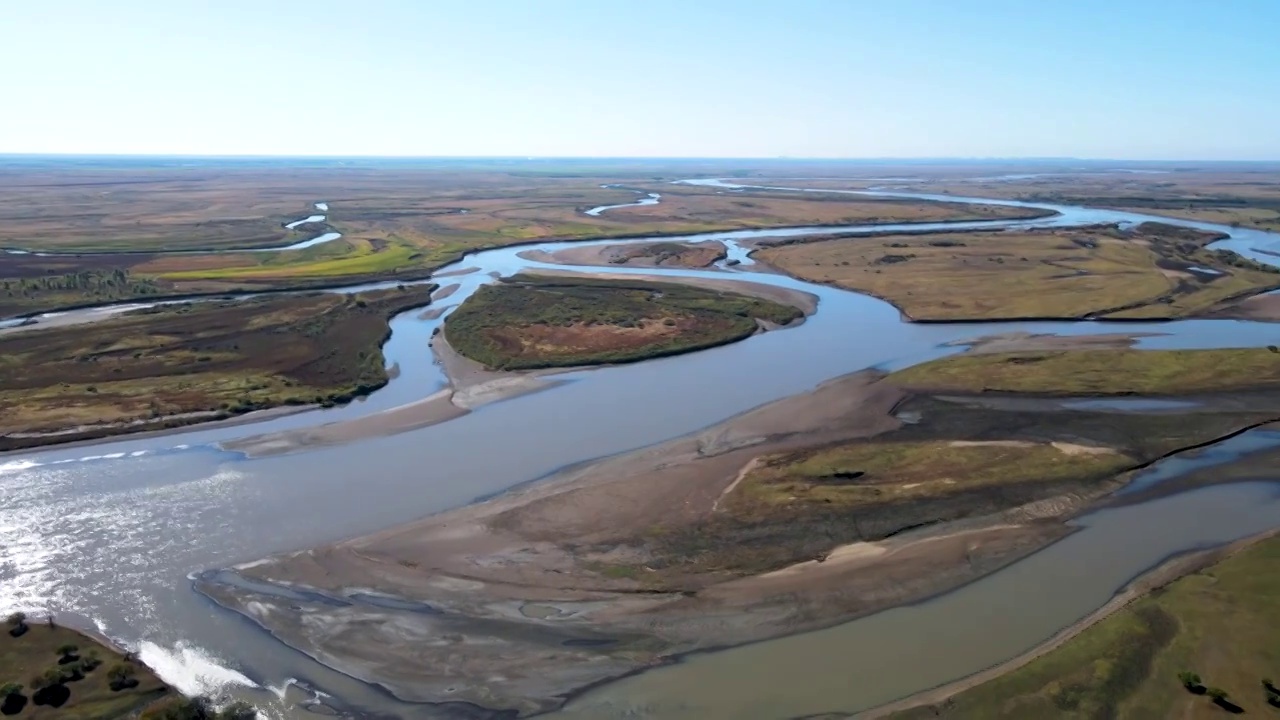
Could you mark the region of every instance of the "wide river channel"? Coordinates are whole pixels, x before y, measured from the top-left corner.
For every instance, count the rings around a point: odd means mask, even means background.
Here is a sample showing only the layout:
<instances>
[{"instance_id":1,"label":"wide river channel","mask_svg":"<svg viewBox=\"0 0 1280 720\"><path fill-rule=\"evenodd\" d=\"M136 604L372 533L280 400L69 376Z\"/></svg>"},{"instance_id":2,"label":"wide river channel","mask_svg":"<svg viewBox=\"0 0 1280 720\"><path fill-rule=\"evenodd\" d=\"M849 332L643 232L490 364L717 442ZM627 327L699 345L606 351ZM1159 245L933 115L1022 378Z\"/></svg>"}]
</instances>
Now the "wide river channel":
<instances>
[{"instance_id":1,"label":"wide river channel","mask_svg":"<svg viewBox=\"0 0 1280 720\"><path fill-rule=\"evenodd\" d=\"M442 319L423 319L419 309L396 316L385 354L398 371L387 386L360 402L239 425L0 456L0 611L55 612L61 619L96 629L138 652L167 679L187 692L233 690L281 717L310 717L316 699L350 717L445 717L454 711L400 702L379 688L345 677L274 640L250 621L217 606L190 588L193 574L374 531L459 506L577 463L682 436L764 403L811 389L825 380L872 366L896 368L960 350L965 340L1014 331L1067 334L1148 333L1139 343L1150 348L1246 347L1280 343L1280 325L1230 320L1190 320L1160 323L1034 322L917 325L903 322L897 309L869 296L752 271L742 240L816 234L983 227L1038 227L1155 220L1232 234L1219 245L1264 262L1276 262L1280 235L1113 211L1037 204L1060 214L1038 220L795 228L698 234L683 241L723 241L742 265L706 271L635 269L649 275L733 277L805 290L819 297L819 311L802 325L715 349L678 357L566 374L549 389L485 406L456 420L397 435L253 460L221 448L221 442L265 432L312 426L400 406L433 394L446 384L427 342ZM1023 651L1100 606L1129 579L1172 555L1280 526L1280 486L1259 482L1207 488L1094 513L1076 521L1082 530L1013 566L947 595L815 632L687 658L679 663L600 687L571 702L561 715L585 718L691 718L788 717L865 708L972 673ZM439 284L461 286L440 305L455 307L478 287L524 269L556 267L518 257L523 249L553 251L579 242L479 252L440 272ZM1186 469L1280 444L1280 434L1256 431L1198 461L1176 458L1152 469L1152 483L1175 477ZM1017 202L901 193L882 194L950 201L1021 205ZM66 321L87 321L111 313L92 309L61 316ZM707 179L695 182L733 192L738 186Z\"/></svg>"}]
</instances>

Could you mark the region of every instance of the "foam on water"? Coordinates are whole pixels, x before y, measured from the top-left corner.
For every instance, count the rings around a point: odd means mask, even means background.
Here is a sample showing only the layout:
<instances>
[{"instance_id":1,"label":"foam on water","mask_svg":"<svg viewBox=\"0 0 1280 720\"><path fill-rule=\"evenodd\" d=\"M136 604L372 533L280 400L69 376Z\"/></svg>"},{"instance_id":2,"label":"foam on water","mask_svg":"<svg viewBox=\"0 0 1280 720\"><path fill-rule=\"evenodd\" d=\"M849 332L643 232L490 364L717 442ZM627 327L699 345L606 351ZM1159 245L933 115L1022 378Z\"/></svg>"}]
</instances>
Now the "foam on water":
<instances>
[{"instance_id":1,"label":"foam on water","mask_svg":"<svg viewBox=\"0 0 1280 720\"><path fill-rule=\"evenodd\" d=\"M217 695L230 685L252 688L262 687L243 674L225 665L217 658L203 649L180 641L173 648L165 648L151 641L144 641L139 644L137 652L140 659L165 681L187 695Z\"/></svg>"},{"instance_id":2,"label":"foam on water","mask_svg":"<svg viewBox=\"0 0 1280 720\"><path fill-rule=\"evenodd\" d=\"M0 474L13 473L19 472L40 466L43 464L33 460L25 459L21 459L0 463Z\"/></svg>"}]
</instances>

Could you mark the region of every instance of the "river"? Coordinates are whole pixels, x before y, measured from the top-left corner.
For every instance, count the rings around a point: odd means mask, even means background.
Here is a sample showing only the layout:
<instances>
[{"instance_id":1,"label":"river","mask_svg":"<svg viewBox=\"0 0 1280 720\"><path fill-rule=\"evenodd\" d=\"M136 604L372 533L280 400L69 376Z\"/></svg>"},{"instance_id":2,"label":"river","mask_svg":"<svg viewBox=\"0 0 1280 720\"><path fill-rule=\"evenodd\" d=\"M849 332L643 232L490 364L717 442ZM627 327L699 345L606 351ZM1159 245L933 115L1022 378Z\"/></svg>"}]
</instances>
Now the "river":
<instances>
[{"instance_id":1,"label":"river","mask_svg":"<svg viewBox=\"0 0 1280 720\"><path fill-rule=\"evenodd\" d=\"M220 609L191 589L190 577L207 570L362 534L459 506L569 465L681 436L763 403L810 389L822 381L867 367L899 367L960 350L955 343L985 335L1022 330L1036 334L1154 333L1140 341L1145 348L1229 347L1275 344L1280 330L1265 322L903 324L896 308L874 298L773 274L748 273L745 279L798 288L819 296L819 312L799 327L763 334L730 346L632 365L570 373L552 388L477 409L471 415L404 434L256 460L220 449L219 443L264 432L305 427L384 410L427 396L445 385L427 342L442 321L409 310L392 320L393 334L384 351L399 372L382 391L340 408L290 415L234 427L199 427L184 433L0 456L0 612L51 610L139 650L145 660L185 691L209 691L235 686L277 715L305 716L310 689L326 692L328 703L357 716L435 717L434 710L398 702L377 689L332 671L268 637L247 620ZM978 628L995 623L989 652L945 651L907 682L884 685L883 673L851 684L852 669L871 656L878 657L892 635L905 653L930 639L932 626L916 616L896 630L878 628L874 616L830 630L708 655L595 690L567 711L585 718L657 707L660 717L692 707L690 717L733 717L733 707L716 704L716 683L739 676L731 696L770 697L780 710L822 701L823 709L850 709L959 676L1026 648L1103 603L1124 581L1165 556L1280 524L1280 509L1269 486L1228 486L1108 511L1081 520L1083 530L1048 550L959 592L908 610ZM751 263L738 242L758 238L894 229L1063 226L1153 220L1232 233L1222 245L1255 258L1276 260L1257 251L1280 247L1280 235L1087 208L1050 206L1061 214L1030 220L709 232L680 239L693 242L719 240L730 248L730 256ZM476 271L438 280L462 286L441 305L454 308L481 285L526 268L552 267L517 255L528 246L472 254L440 273L475 267ZM1062 590L1061 601L1004 608L998 617L973 605L946 605L962 594L992 587L983 598ZM1108 562L1109 571L1056 576L1051 567L1034 576L1036 585L1019 582L1048 553L1064 554L1081 567ZM743 266L713 272L609 266L610 272L729 277ZM1185 498L1218 509L1179 532ZM813 655L803 682L794 682L782 667L800 669L788 642ZM1107 552L1104 540L1128 532L1133 552ZM545 243L533 247L546 251L583 243ZM877 653L858 653L864 642L877 642Z\"/></svg>"}]
</instances>

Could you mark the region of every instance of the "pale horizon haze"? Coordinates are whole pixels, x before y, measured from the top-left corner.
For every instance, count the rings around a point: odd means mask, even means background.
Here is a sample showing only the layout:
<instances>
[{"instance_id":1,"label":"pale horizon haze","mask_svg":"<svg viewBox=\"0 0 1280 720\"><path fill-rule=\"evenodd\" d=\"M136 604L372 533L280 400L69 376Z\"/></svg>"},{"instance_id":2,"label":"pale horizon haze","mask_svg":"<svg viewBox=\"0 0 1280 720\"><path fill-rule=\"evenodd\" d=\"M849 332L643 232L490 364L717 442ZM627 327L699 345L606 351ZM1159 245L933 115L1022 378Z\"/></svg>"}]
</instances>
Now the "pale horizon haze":
<instances>
[{"instance_id":1,"label":"pale horizon haze","mask_svg":"<svg viewBox=\"0 0 1280 720\"><path fill-rule=\"evenodd\" d=\"M263 155L915 158L930 157L1065 157L1149 160L1280 160L1280 1L1246 0L1218 3L1183 0L1082 0L1054 3L1006 0L782 1L656 0L629 3L581 0L413 0L228 2L50 0L6 3L0 18L0 61L4 68L0 153Z\"/></svg>"}]
</instances>

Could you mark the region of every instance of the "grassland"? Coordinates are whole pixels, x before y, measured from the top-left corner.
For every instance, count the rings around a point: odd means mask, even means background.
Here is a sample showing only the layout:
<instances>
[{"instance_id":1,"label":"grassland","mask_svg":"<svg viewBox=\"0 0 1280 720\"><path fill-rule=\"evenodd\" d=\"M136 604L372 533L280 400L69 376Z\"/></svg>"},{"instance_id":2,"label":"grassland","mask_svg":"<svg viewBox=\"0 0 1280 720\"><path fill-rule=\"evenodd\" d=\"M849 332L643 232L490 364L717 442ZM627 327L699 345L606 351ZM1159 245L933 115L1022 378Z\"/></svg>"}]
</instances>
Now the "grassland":
<instances>
[{"instance_id":1,"label":"grassland","mask_svg":"<svg viewBox=\"0 0 1280 720\"><path fill-rule=\"evenodd\" d=\"M492 368L511 370L626 362L677 354L737 341L757 332L759 319L783 325L802 316L801 310L767 300L675 284L644 281L541 278L520 274L503 283L483 287L446 319L445 330L450 343L457 351Z\"/></svg>"},{"instance_id":2,"label":"grassland","mask_svg":"<svg viewBox=\"0 0 1280 720\"><path fill-rule=\"evenodd\" d=\"M1134 459L1109 448L1062 443L1009 440L985 441L912 441L850 444L762 458L762 462L744 477L725 505L733 514L745 517L810 506L854 507L936 496L985 486L1031 480L1049 482L1116 472L1134 464Z\"/></svg>"},{"instance_id":3,"label":"grassland","mask_svg":"<svg viewBox=\"0 0 1280 720\"><path fill-rule=\"evenodd\" d=\"M658 205L618 209L595 218L581 212L594 204L619 199L611 194L628 192L589 184L531 184L526 180L506 188L434 197L355 198L333 205L331 223L351 239L344 254L321 263L293 253L280 253L247 265L240 261L225 266L186 268L191 259L170 259L137 267L138 273L153 273L165 281L213 280L251 282L359 274L384 276L408 270L428 271L454 261L467 252L539 241L690 233L741 228L865 222L903 222L1004 216L1005 209L907 201L884 201L843 198L819 199L764 192L744 197L726 196L704 188L663 189L663 202Z\"/></svg>"},{"instance_id":4,"label":"grassland","mask_svg":"<svg viewBox=\"0 0 1280 720\"><path fill-rule=\"evenodd\" d=\"M943 718L985 720L997 718L1184 718L1188 720L1223 717L1242 712L1250 716L1272 717L1280 713L1280 699L1270 702L1280 667L1280 539L1271 538L1142 598L1084 631L1064 645L1003 676L956 695L940 705L922 707L892 715L900 720ZM1215 703L1207 692L1211 687L1226 691L1229 705ZM1201 681L1185 688L1180 673L1196 673Z\"/></svg>"},{"instance_id":5,"label":"grassland","mask_svg":"<svg viewBox=\"0 0 1280 720\"><path fill-rule=\"evenodd\" d=\"M1280 388L1280 353L1270 348L1167 350L1097 349L1050 352L1020 352L955 355L901 370L890 376L890 381L915 390L963 393L992 392L1031 393L1050 395L1169 395L1271 389Z\"/></svg>"},{"instance_id":6,"label":"grassland","mask_svg":"<svg viewBox=\"0 0 1280 720\"><path fill-rule=\"evenodd\" d=\"M119 164L36 163L0 174L0 247L62 253L54 256L0 254L0 314L12 315L113 300L246 290L291 289L397 278L419 278L469 252L548 239L576 239L675 234L742 228L859 222L906 222L1002 217L1027 211L996 207L773 192L734 193L665 183L662 173L649 170L644 179L664 196L661 205L613 210L597 218L583 214L587 208L633 200L635 190L600 186L637 178L593 174L588 169L575 173L533 173L425 164L363 167L218 163L192 167ZM329 203L327 228L342 231L345 239L297 251L235 252L290 243L326 229L312 224L289 232L285 223L312 213L315 200ZM125 276L111 285L81 281L85 273ZM179 249L188 255L162 255Z\"/></svg>"},{"instance_id":7,"label":"grassland","mask_svg":"<svg viewBox=\"0 0 1280 720\"><path fill-rule=\"evenodd\" d=\"M1113 226L1000 232L973 232L846 238L781 245L756 252L756 257L800 278L870 293L889 300L914 320L988 320L1022 318L1176 318L1210 311L1226 300L1280 286L1280 274L1228 252L1206 250L1204 246L1220 236L1157 223L1147 223L1125 232Z\"/></svg>"},{"instance_id":8,"label":"grassland","mask_svg":"<svg viewBox=\"0 0 1280 720\"><path fill-rule=\"evenodd\" d=\"M695 526L669 529L631 540L647 550L653 583L700 573L754 574L821 557L842 544L880 540L910 528L996 512L1061 493L1100 494L1117 475L1178 450L1210 441L1277 416L1267 412L1152 414L993 409L969 406L922 395L908 399L897 410L922 417L922 421L870 439L812 445L760 456L718 500L719 511Z\"/></svg>"},{"instance_id":9,"label":"grassland","mask_svg":"<svg viewBox=\"0 0 1280 720\"><path fill-rule=\"evenodd\" d=\"M23 686L19 695L0 698L4 705L3 716L24 720L104 720L136 716L141 709L174 694L150 669L89 637L69 629L31 621L26 631L15 637L10 631L13 625L6 625L0 635L0 684L13 683ZM64 671L67 678L42 691L38 689L40 675L52 671ZM125 667L132 682L121 683L113 690L111 678L122 673L116 666ZM69 645L78 648L70 655L65 655L58 650Z\"/></svg>"},{"instance_id":10,"label":"grassland","mask_svg":"<svg viewBox=\"0 0 1280 720\"><path fill-rule=\"evenodd\" d=\"M432 286L416 286L348 296L322 293L230 301L167 305L85 325L24 332L0 338L0 448L5 449L172 426L283 405L343 402L381 386L387 380L380 346L390 333L386 320L398 312L429 303Z\"/></svg>"}]
</instances>

